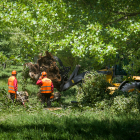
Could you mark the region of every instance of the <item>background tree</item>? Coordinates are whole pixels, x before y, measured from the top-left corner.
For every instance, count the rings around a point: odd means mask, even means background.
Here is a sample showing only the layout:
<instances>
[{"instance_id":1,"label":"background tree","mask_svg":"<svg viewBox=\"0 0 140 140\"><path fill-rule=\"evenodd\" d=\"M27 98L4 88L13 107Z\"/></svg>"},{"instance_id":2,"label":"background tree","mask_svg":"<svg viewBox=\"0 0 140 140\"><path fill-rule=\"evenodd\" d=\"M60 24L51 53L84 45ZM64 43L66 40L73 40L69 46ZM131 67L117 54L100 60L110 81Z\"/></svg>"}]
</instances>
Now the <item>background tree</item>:
<instances>
[{"instance_id":1,"label":"background tree","mask_svg":"<svg viewBox=\"0 0 140 140\"><path fill-rule=\"evenodd\" d=\"M1 39L0 40L0 50L5 54L8 59L19 56L22 61L33 61L34 56L41 52L46 52L43 50L48 50L55 55L59 55L62 59L63 62L67 65L72 65L71 61L75 62L73 64L79 63L86 68L89 66L95 69L99 69L108 65L113 65L118 62L115 58L118 53L122 59L128 58L130 61L130 65L123 67L129 71L132 69L131 65L135 63L137 67L133 67L133 69L137 70L139 69L140 41L139 37L140 33L140 12L139 8L140 2L137 0L126 1L116 0L103 1L97 0L70 0L68 1L64 0L36 1L35 0L31 1L26 0L24 1L15 0L6 2L3 0L0 3L1 7L0 20ZM88 64L87 66L84 64Z\"/></svg>"}]
</instances>

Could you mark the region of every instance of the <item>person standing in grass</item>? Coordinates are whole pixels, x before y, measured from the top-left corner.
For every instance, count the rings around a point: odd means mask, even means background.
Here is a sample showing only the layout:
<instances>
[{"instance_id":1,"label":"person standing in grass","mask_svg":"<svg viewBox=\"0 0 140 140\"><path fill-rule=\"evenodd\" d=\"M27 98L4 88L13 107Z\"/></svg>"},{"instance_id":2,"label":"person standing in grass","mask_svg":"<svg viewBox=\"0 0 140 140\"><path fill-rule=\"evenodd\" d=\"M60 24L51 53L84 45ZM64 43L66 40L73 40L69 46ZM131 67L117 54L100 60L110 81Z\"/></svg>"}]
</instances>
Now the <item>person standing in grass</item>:
<instances>
[{"instance_id":1,"label":"person standing in grass","mask_svg":"<svg viewBox=\"0 0 140 140\"><path fill-rule=\"evenodd\" d=\"M42 79L40 79L35 83L40 86L41 86L41 98L42 104L45 104L47 98L47 107L51 107L51 100L50 102L51 93L53 93L53 91L54 87L52 82L48 77L47 79L47 74L44 70L42 73Z\"/></svg>"},{"instance_id":2,"label":"person standing in grass","mask_svg":"<svg viewBox=\"0 0 140 140\"><path fill-rule=\"evenodd\" d=\"M12 72L12 76L9 77L8 82L8 92L10 93L10 97L13 102L14 102L14 99L17 99L17 95L18 83L16 77L17 73L14 69Z\"/></svg>"}]
</instances>

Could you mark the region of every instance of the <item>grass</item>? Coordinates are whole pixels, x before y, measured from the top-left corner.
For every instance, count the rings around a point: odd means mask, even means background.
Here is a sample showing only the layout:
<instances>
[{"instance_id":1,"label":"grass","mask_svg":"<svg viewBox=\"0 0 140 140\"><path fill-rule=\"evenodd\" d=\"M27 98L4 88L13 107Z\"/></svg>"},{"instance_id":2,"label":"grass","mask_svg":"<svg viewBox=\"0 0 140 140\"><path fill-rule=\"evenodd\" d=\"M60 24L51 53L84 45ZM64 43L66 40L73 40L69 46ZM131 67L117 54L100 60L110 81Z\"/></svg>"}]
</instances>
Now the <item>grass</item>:
<instances>
[{"instance_id":1,"label":"grass","mask_svg":"<svg viewBox=\"0 0 140 140\"><path fill-rule=\"evenodd\" d=\"M69 90L61 92L62 98L61 96L61 101L64 105L68 106L66 105L70 105L71 101L75 101L76 99L76 92L75 87L70 88Z\"/></svg>"},{"instance_id":2,"label":"grass","mask_svg":"<svg viewBox=\"0 0 140 140\"><path fill-rule=\"evenodd\" d=\"M26 112L18 113L3 114L0 118L0 139L8 140L11 139L25 139L23 140L30 139L46 139L51 140L49 139L69 140L67 139L74 140L83 140L92 139L99 140L97 139L104 140L118 140L139 139L140 137L140 119L139 115L135 116L131 115L125 115L117 116L113 114L107 114L110 112L92 112L92 110L84 111L86 112L73 111L69 109L57 111L50 111L43 109L37 111L33 113Z\"/></svg>"},{"instance_id":3,"label":"grass","mask_svg":"<svg viewBox=\"0 0 140 140\"><path fill-rule=\"evenodd\" d=\"M140 139L140 114L122 114L118 115L108 110L100 111L95 111L91 108L84 109L83 111L75 108L71 109L71 100L76 100L75 97L76 93L74 87L66 91L61 93L62 94L61 103L52 103L53 106L62 106L63 109L54 111L49 111L42 107L40 103L37 99L36 96L38 88L36 85L34 85L29 81L27 88L30 93L29 99L29 103L26 103L26 109L24 106L11 104L3 109L0 105L0 140L59 140L116 140L136 140ZM0 79L0 88L4 88L8 90L7 82L7 78L3 79ZM20 80L20 76L18 80L19 82L19 92L22 86Z\"/></svg>"}]
</instances>

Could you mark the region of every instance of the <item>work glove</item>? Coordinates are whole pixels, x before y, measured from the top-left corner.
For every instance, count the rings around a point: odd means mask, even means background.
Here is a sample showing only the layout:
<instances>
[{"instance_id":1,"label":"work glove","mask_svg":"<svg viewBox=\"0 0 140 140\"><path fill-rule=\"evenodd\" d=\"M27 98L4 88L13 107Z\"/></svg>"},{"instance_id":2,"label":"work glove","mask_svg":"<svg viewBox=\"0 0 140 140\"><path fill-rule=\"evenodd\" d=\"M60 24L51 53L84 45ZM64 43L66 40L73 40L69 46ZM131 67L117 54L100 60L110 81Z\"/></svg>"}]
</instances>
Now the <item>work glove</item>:
<instances>
[{"instance_id":1,"label":"work glove","mask_svg":"<svg viewBox=\"0 0 140 140\"><path fill-rule=\"evenodd\" d=\"M16 94L19 95L21 93L17 91L16 90Z\"/></svg>"}]
</instances>

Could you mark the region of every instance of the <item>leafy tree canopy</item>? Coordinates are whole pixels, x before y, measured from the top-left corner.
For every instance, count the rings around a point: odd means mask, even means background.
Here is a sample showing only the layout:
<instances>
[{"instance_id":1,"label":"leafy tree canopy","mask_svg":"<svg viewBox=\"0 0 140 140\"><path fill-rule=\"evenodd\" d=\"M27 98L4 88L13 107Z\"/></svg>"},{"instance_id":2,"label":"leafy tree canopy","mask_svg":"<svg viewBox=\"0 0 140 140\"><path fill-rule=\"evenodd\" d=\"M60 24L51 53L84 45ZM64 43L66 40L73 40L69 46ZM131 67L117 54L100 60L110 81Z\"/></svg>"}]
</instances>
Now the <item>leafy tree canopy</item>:
<instances>
[{"instance_id":1,"label":"leafy tree canopy","mask_svg":"<svg viewBox=\"0 0 140 140\"><path fill-rule=\"evenodd\" d=\"M40 52L44 52L44 50L49 50L50 52L60 56L67 65L68 60L69 62L71 66L73 62L68 59L73 59L76 63L89 62L90 66L96 69L100 68L107 65L113 65L119 61L115 58L118 53L122 59L127 57L131 62L130 64L135 62L137 67L134 69L139 69L140 41L139 37L140 35L140 0L131 0L127 1L123 0L110 0L106 1L96 0L52 0L48 1L40 0L23 0L11 0L7 1L2 0L0 3L0 28L1 32L0 33L0 49L7 58L14 57L20 55L21 60L27 59L29 60L33 60L33 57ZM64 54L70 54L70 57ZM132 68L129 66L130 70Z\"/></svg>"}]
</instances>

